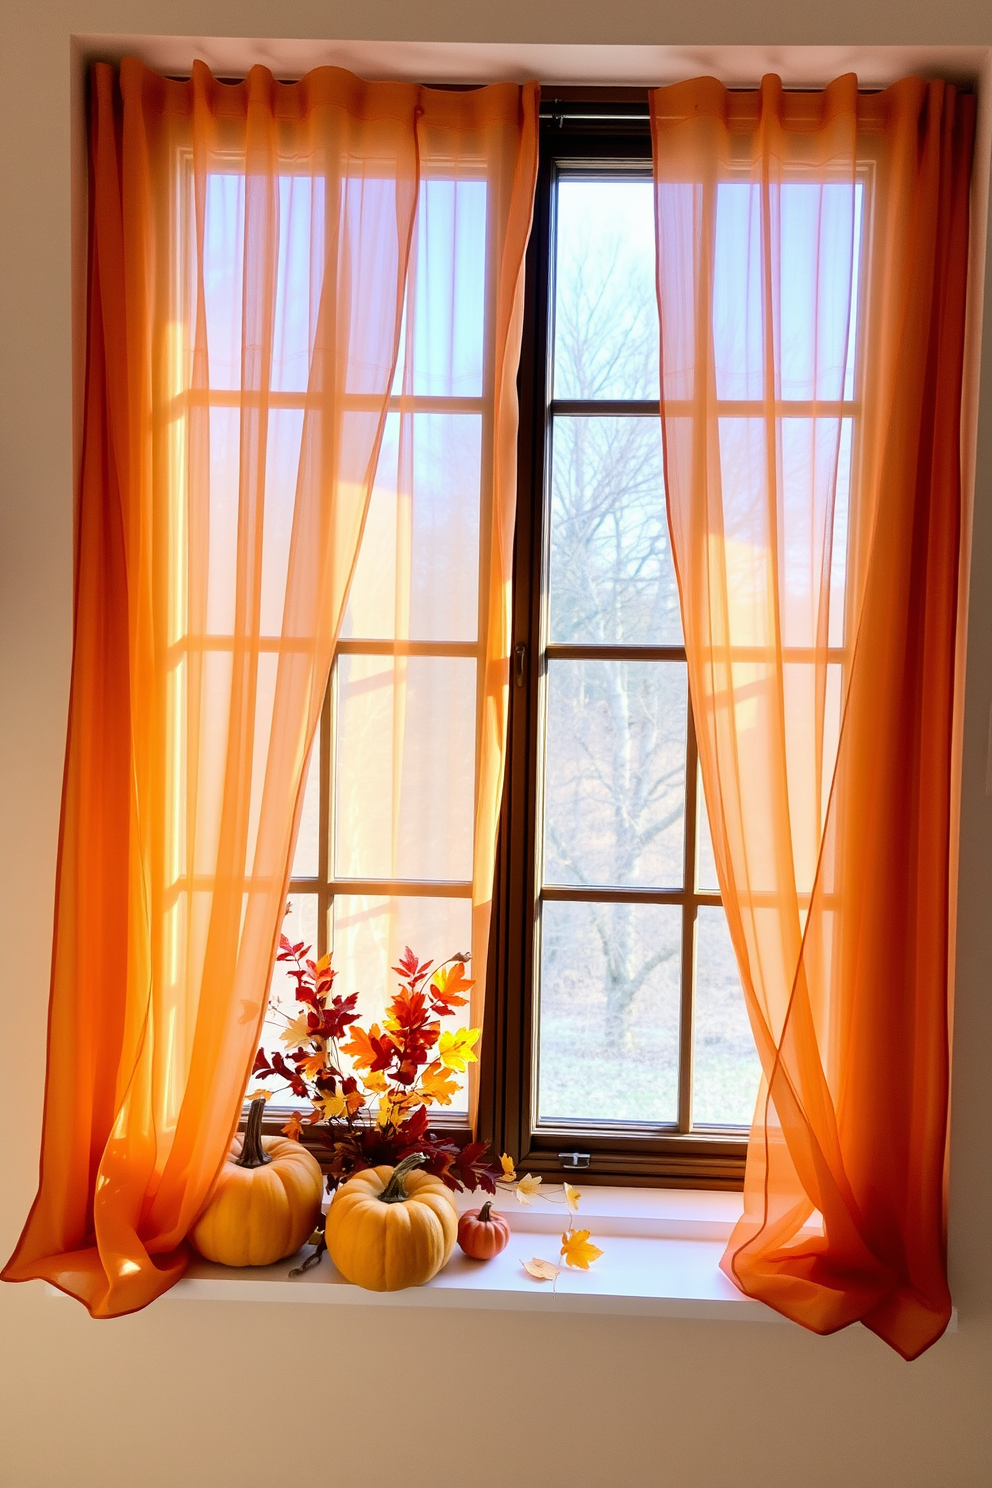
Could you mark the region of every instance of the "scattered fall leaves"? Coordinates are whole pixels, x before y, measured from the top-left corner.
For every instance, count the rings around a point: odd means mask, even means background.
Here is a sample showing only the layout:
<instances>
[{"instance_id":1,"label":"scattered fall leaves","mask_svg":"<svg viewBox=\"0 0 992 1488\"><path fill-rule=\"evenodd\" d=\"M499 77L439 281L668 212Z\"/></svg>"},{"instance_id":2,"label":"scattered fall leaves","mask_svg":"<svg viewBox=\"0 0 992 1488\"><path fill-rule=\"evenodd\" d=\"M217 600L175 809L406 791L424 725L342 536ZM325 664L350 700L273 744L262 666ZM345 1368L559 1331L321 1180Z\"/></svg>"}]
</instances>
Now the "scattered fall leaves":
<instances>
[{"instance_id":1,"label":"scattered fall leaves","mask_svg":"<svg viewBox=\"0 0 992 1488\"><path fill-rule=\"evenodd\" d=\"M560 1274L560 1268L552 1262L535 1257L530 1260L523 1262L524 1270L535 1279L539 1281L544 1281L548 1280L555 1281Z\"/></svg>"},{"instance_id":2,"label":"scattered fall leaves","mask_svg":"<svg viewBox=\"0 0 992 1488\"><path fill-rule=\"evenodd\" d=\"M562 1237L561 1254L568 1266L588 1270L590 1264L602 1256L604 1252L590 1241L590 1230L566 1231Z\"/></svg>"},{"instance_id":3,"label":"scattered fall leaves","mask_svg":"<svg viewBox=\"0 0 992 1488\"><path fill-rule=\"evenodd\" d=\"M515 1191L518 1202L524 1205L531 1204L535 1195L539 1193L543 1178L539 1175L534 1177L528 1173L519 1180Z\"/></svg>"}]
</instances>

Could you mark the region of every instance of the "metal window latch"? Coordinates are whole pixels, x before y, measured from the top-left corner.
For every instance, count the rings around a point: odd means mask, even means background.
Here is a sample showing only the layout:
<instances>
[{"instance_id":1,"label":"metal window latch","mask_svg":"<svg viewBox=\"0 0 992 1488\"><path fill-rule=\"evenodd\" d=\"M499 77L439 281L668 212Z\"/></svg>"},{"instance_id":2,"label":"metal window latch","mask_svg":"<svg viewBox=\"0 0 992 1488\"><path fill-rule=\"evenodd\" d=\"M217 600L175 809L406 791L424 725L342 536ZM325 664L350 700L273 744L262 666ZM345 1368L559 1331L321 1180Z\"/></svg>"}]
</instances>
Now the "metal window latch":
<instances>
[{"instance_id":1,"label":"metal window latch","mask_svg":"<svg viewBox=\"0 0 992 1488\"><path fill-rule=\"evenodd\" d=\"M516 645L514 649L515 665L515 686L521 689L524 685L524 679L526 656L527 649L526 644L521 642Z\"/></svg>"},{"instance_id":2,"label":"metal window latch","mask_svg":"<svg viewBox=\"0 0 992 1488\"><path fill-rule=\"evenodd\" d=\"M570 1171L590 1168L591 1155L587 1153L574 1151L576 1152L563 1152L558 1154L562 1167Z\"/></svg>"}]
</instances>

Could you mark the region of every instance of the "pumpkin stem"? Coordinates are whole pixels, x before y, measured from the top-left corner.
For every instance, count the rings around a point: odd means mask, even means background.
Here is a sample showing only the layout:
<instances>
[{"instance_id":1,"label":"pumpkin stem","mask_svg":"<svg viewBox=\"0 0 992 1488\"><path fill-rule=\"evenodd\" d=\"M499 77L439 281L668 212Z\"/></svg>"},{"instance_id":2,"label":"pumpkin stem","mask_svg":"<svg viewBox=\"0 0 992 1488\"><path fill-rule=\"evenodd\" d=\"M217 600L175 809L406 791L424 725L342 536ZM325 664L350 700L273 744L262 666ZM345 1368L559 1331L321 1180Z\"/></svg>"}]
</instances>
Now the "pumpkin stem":
<instances>
[{"instance_id":1,"label":"pumpkin stem","mask_svg":"<svg viewBox=\"0 0 992 1488\"><path fill-rule=\"evenodd\" d=\"M381 1202L392 1203L405 1201L408 1197L405 1188L404 1180L413 1168L425 1162L425 1157L423 1153L411 1153L396 1166L386 1187L378 1197Z\"/></svg>"},{"instance_id":2,"label":"pumpkin stem","mask_svg":"<svg viewBox=\"0 0 992 1488\"><path fill-rule=\"evenodd\" d=\"M259 1167L273 1161L262 1145L261 1127L265 1106L265 1099L259 1098L251 1102L248 1115L241 1153L236 1161L235 1165L251 1169Z\"/></svg>"},{"instance_id":3,"label":"pumpkin stem","mask_svg":"<svg viewBox=\"0 0 992 1488\"><path fill-rule=\"evenodd\" d=\"M484 1223L491 1222L491 1218L492 1200L487 1200L479 1212L477 1218L479 1222Z\"/></svg>"}]
</instances>

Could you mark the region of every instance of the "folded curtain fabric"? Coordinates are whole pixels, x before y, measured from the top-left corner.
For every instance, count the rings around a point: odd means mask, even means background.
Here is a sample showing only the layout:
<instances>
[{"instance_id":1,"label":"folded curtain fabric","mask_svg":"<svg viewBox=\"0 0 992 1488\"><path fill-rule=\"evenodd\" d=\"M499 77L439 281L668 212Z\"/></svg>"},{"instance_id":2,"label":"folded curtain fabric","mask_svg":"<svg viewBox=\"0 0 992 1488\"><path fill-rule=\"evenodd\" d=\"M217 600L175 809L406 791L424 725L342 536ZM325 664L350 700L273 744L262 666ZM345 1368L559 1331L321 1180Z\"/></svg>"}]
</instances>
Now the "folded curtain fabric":
<instances>
[{"instance_id":1,"label":"folded curtain fabric","mask_svg":"<svg viewBox=\"0 0 992 1488\"><path fill-rule=\"evenodd\" d=\"M536 168L537 88L502 85L464 94L365 81L329 67L287 86L259 66L241 84L221 84L199 63L189 81L168 81L128 58L119 78L104 64L92 71L90 277L84 448L78 513L72 684L61 825L40 1189L4 1279L43 1277L81 1300L96 1317L142 1308L184 1273L187 1234L208 1196L236 1128L265 1009L312 745L363 530L394 378L424 159L440 146L474 150L492 202L498 273L489 328L493 349L492 572L473 893L483 950L491 889L492 844L501 780L509 640L506 595L514 503L515 372L520 334L522 269Z\"/></svg>"},{"instance_id":2,"label":"folded curtain fabric","mask_svg":"<svg viewBox=\"0 0 992 1488\"><path fill-rule=\"evenodd\" d=\"M717 870L764 1078L749 1142L744 1214L726 1250L723 1267L744 1291L819 1333L860 1320L910 1359L938 1338L951 1315L945 1264L945 1168L948 1112L954 677L961 523L960 414L974 99L945 84L908 79L877 95L860 94L851 75L818 94L789 94L770 76L756 93L732 94L708 77L652 94L664 451L669 522L681 600L693 711Z\"/></svg>"}]
</instances>

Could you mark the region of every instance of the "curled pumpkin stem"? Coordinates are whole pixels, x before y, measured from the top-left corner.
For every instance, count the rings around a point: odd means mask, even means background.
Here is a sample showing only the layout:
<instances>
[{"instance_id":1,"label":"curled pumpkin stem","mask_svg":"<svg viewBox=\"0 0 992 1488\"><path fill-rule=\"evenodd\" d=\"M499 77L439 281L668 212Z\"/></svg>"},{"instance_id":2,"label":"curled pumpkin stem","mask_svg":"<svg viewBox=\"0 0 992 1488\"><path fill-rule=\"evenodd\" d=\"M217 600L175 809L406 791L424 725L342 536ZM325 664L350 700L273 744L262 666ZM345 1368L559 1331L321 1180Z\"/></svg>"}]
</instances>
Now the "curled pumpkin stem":
<instances>
[{"instance_id":1,"label":"curled pumpkin stem","mask_svg":"<svg viewBox=\"0 0 992 1488\"><path fill-rule=\"evenodd\" d=\"M477 1217L479 1222L483 1223L487 1223L491 1222L491 1218L492 1200L486 1200Z\"/></svg>"},{"instance_id":2,"label":"curled pumpkin stem","mask_svg":"<svg viewBox=\"0 0 992 1488\"><path fill-rule=\"evenodd\" d=\"M392 1203L405 1201L407 1197L404 1180L415 1167L425 1162L425 1154L417 1152L410 1154L395 1167L386 1188L377 1196L381 1202Z\"/></svg>"}]
</instances>

